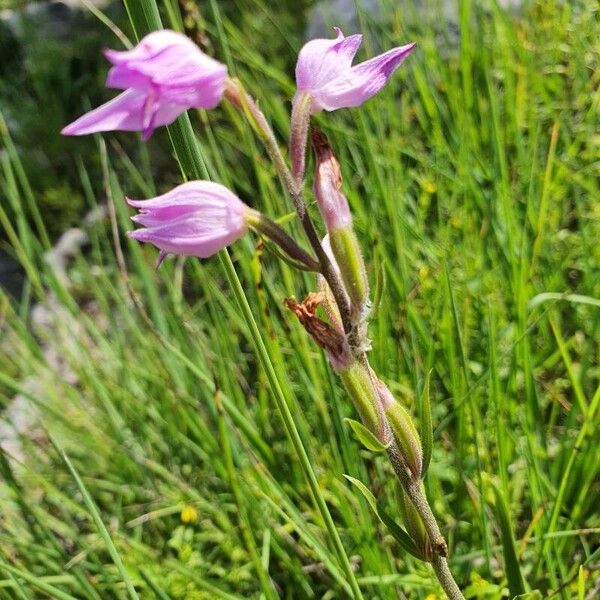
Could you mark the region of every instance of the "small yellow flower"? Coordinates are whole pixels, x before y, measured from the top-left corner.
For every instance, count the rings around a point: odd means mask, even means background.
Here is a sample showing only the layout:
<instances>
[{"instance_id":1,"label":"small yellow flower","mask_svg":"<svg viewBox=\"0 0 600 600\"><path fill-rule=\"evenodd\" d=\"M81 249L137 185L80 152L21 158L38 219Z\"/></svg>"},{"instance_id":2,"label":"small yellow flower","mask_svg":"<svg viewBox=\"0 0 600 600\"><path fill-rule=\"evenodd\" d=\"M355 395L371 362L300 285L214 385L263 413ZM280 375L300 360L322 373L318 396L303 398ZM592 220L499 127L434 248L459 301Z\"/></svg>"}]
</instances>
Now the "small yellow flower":
<instances>
[{"instance_id":1,"label":"small yellow flower","mask_svg":"<svg viewBox=\"0 0 600 600\"><path fill-rule=\"evenodd\" d=\"M431 195L435 193L437 191L437 187L435 183L431 180L425 180L423 183L422 188L424 192Z\"/></svg>"},{"instance_id":2,"label":"small yellow flower","mask_svg":"<svg viewBox=\"0 0 600 600\"><path fill-rule=\"evenodd\" d=\"M192 505L186 505L182 507L180 518L183 523L192 523L196 522L198 518L198 514L196 510Z\"/></svg>"},{"instance_id":3,"label":"small yellow flower","mask_svg":"<svg viewBox=\"0 0 600 600\"><path fill-rule=\"evenodd\" d=\"M427 600L438 600L438 597L434 594L430 594L424 599Z\"/></svg>"}]
</instances>

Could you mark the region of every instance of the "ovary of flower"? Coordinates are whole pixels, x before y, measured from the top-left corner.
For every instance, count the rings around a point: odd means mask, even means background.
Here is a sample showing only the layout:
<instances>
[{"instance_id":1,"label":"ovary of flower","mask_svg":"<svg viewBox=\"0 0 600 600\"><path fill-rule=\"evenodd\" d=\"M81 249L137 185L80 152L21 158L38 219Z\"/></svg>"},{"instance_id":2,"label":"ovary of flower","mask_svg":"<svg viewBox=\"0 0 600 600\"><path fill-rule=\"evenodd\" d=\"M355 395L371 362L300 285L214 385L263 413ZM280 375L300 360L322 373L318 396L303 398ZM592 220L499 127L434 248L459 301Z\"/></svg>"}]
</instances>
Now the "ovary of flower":
<instances>
[{"instance_id":1,"label":"ovary of flower","mask_svg":"<svg viewBox=\"0 0 600 600\"><path fill-rule=\"evenodd\" d=\"M150 243L160 249L159 263L168 253L207 258L239 239L248 231L247 217L251 211L235 194L221 184L207 181L192 181L181 185L163 195L147 200L137 200L127 199L128 204L140 210L131 220L144 227L128 233L129 237L139 241Z\"/></svg>"},{"instance_id":2,"label":"ovary of flower","mask_svg":"<svg viewBox=\"0 0 600 600\"><path fill-rule=\"evenodd\" d=\"M157 127L172 123L177 117L190 108L214 108L223 96L228 71L224 65L207 56L185 35L167 30L152 33L143 38L137 46L127 51L106 50L104 54L113 65L108 74L106 82L107 87L125 90L119 96L84 115L61 130L64 135L83 135L96 132L113 130L142 131L144 139L148 138Z\"/></svg>"},{"instance_id":3,"label":"ovary of flower","mask_svg":"<svg viewBox=\"0 0 600 600\"><path fill-rule=\"evenodd\" d=\"M358 34L345 37L339 28L335 28L337 39L315 39L305 44L299 54L296 67L297 99L304 94L309 94L312 98L311 112L317 112L323 109L329 111L349 107L356 107L375 95L387 82L393 73L414 48L414 43L395 48L352 67L352 62L362 40L362 35Z\"/></svg>"}]
</instances>

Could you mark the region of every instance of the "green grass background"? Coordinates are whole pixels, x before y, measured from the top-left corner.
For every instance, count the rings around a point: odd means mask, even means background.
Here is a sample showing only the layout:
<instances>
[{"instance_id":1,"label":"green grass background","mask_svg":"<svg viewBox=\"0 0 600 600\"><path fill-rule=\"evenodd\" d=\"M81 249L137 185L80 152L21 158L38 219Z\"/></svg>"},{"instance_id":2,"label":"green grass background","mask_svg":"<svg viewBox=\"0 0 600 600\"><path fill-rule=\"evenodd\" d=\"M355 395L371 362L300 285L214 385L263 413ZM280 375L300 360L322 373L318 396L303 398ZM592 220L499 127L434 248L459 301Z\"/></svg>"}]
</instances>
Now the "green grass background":
<instances>
[{"instance_id":1,"label":"green grass background","mask_svg":"<svg viewBox=\"0 0 600 600\"><path fill-rule=\"evenodd\" d=\"M373 367L415 416L429 370L435 446L427 481L428 494L450 544L452 571L469 598L508 598L509 578L522 576L527 590L562 599L597 598L600 532L598 467L600 298L600 13L594 2L527 1L517 18L491 2L460 1L457 36L441 16L426 19L409 7L382 0L382 19L360 13L365 56L414 39L419 47L380 94L360 108L317 116L342 162L344 183L374 285L378 270L385 271L385 295L370 328ZM169 260L155 272L156 251L124 237L131 224L123 196L148 197L181 181L167 131L158 132L147 145L121 134L78 140L39 140L51 163L53 144L60 145L60 173L53 179L88 208L107 202L110 218L86 227L91 243L72 261L67 284L44 261L53 226L26 146L0 122L0 217L5 247L23 264L28 280L21 300L0 296L0 403L6 407L16 393L24 393L40 412L35 428L20 437L24 455L17 459L0 452L0 598L155 599L257 598L270 595L266 572L281 598L345 598L349 588L335 548L281 419L269 377L255 351L253 321L241 310L224 261ZM401 549L343 474L362 480L395 516L399 515L393 474L385 459L362 447L343 418L356 416L325 359L281 302L315 289L314 277L292 271L248 237L231 248L231 255L267 353L365 598L443 598L430 570ZM160 5L163 21L173 27L185 26L257 96L284 146L287 136L295 57L301 45L304 7L249 0L221 4L215 0L195 11L187 4L184 20L176 3ZM241 116L225 104L213 112L190 114L206 171L254 206L285 221L290 232L301 233L268 159ZM48 91L34 79L27 90L45 120L61 125L86 109L84 89L71 108L42 103ZM31 309L36 303L51 304L59 314L49 330L31 328ZM184 152L182 129L174 127L175 147ZM120 41L108 31L107 43L118 49ZM124 33L135 39L124 18Z\"/></svg>"}]
</instances>

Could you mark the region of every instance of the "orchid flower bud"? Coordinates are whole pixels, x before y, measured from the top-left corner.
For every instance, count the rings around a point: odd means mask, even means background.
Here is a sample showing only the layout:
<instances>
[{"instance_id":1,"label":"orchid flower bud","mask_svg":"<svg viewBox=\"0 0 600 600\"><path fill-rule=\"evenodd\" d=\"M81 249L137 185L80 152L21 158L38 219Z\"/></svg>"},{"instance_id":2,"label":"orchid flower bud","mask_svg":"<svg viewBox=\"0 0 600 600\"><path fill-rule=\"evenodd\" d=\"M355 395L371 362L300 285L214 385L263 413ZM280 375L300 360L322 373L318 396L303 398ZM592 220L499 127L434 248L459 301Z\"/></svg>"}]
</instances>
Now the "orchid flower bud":
<instances>
[{"instance_id":1,"label":"orchid flower bud","mask_svg":"<svg viewBox=\"0 0 600 600\"><path fill-rule=\"evenodd\" d=\"M422 449L419 435L415 426L409 414L406 410L393 396L391 392L385 384L379 379L376 383L377 391L386 416L389 427L411 477L415 479L420 479L422 470Z\"/></svg>"},{"instance_id":2,"label":"orchid flower bud","mask_svg":"<svg viewBox=\"0 0 600 600\"><path fill-rule=\"evenodd\" d=\"M382 404L377 388L377 379L372 370L364 363L355 360L346 367L337 370L347 392L360 415L363 424L380 442L384 447L390 443L390 430L386 421Z\"/></svg>"},{"instance_id":3,"label":"orchid flower bud","mask_svg":"<svg viewBox=\"0 0 600 600\"><path fill-rule=\"evenodd\" d=\"M344 108L358 106L376 94L387 82L395 71L414 48L414 43L393 49L352 67L352 62L362 40L362 35L358 34L345 37L340 29L336 27L337 39L315 39L305 44L299 53L296 69L297 92L294 102L306 93L312 98L311 112L315 113L323 109L329 111Z\"/></svg>"},{"instance_id":4,"label":"orchid flower bud","mask_svg":"<svg viewBox=\"0 0 600 600\"><path fill-rule=\"evenodd\" d=\"M432 546L423 521L412 502L407 495L401 485L397 485L400 511L407 531L417 547L421 554L422 559L430 562L433 554ZM419 485L422 493L426 495L422 481Z\"/></svg>"},{"instance_id":5,"label":"orchid flower bud","mask_svg":"<svg viewBox=\"0 0 600 600\"><path fill-rule=\"evenodd\" d=\"M248 231L249 222L254 212L247 206L232 192L222 185L207 181L192 181L178 186L166 194L147 200L137 200L127 199L128 204L140 210L131 220L145 227L128 233L129 237L142 242L148 242L160 249L159 264L168 253L193 256L204 258L211 256L240 238Z\"/></svg>"},{"instance_id":6,"label":"orchid flower bud","mask_svg":"<svg viewBox=\"0 0 600 600\"><path fill-rule=\"evenodd\" d=\"M353 312L360 317L364 316L364 309L368 304L369 289L366 271L360 247L352 226L352 219L347 200L341 191L342 183L341 173L339 164L327 139L320 131L313 129L312 134L312 142L315 153L316 167L314 189L315 196L329 234L329 242L347 292L350 298Z\"/></svg>"},{"instance_id":7,"label":"orchid flower bud","mask_svg":"<svg viewBox=\"0 0 600 600\"><path fill-rule=\"evenodd\" d=\"M315 128L312 132L312 142L315 154L315 176L313 190L322 216L329 232L350 227L352 223L352 218L347 200L341 191L342 181L340 166L326 137L322 132Z\"/></svg>"},{"instance_id":8,"label":"orchid flower bud","mask_svg":"<svg viewBox=\"0 0 600 600\"><path fill-rule=\"evenodd\" d=\"M181 114L191 108L212 109L218 104L223 94L227 75L226 66L207 56L185 35L168 30L152 32L143 38L133 49L126 51L106 50L104 54L112 64L106 82L107 87L126 90L119 96L82 116L62 130L63 135L80 135L111 130L142 131L144 139L148 139L157 127L170 124Z\"/></svg>"}]
</instances>

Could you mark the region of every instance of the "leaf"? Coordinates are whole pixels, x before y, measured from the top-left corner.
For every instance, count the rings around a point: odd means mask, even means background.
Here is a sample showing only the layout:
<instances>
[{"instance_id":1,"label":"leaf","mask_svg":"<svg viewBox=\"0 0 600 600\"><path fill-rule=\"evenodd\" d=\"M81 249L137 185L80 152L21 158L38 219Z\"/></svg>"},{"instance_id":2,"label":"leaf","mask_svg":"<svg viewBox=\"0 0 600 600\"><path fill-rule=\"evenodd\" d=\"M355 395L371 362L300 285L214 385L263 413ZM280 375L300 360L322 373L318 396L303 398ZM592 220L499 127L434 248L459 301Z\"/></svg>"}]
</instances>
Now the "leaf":
<instances>
[{"instance_id":1,"label":"leaf","mask_svg":"<svg viewBox=\"0 0 600 600\"><path fill-rule=\"evenodd\" d=\"M538 306L548 301L565 301L578 304L590 305L591 306L600 307L600 300L594 297L577 294L562 293L544 292L546 293L541 293L532 298L528 303L528 310L531 311Z\"/></svg>"},{"instance_id":2,"label":"leaf","mask_svg":"<svg viewBox=\"0 0 600 600\"><path fill-rule=\"evenodd\" d=\"M345 418L344 420L350 425L356 438L364 447L373 452L379 453L385 451L389 445L384 445L376 438L374 434L370 431L361 423L353 419Z\"/></svg>"},{"instance_id":3,"label":"leaf","mask_svg":"<svg viewBox=\"0 0 600 600\"><path fill-rule=\"evenodd\" d=\"M543 597L541 592L538 590L533 590L533 591L522 594L519 595L514 597L513 600L542 600Z\"/></svg>"},{"instance_id":4,"label":"leaf","mask_svg":"<svg viewBox=\"0 0 600 600\"><path fill-rule=\"evenodd\" d=\"M506 573L510 594L519 598L525 593L525 583L521 571L516 551L516 547L511 525L509 511L503 495L496 485L491 483L495 496L496 514L499 522L501 533L503 553ZM531 600L536 597L532 596Z\"/></svg>"},{"instance_id":5,"label":"leaf","mask_svg":"<svg viewBox=\"0 0 600 600\"><path fill-rule=\"evenodd\" d=\"M580 565L578 572L578 600L585 600L585 578L586 574L583 565Z\"/></svg>"},{"instance_id":6,"label":"leaf","mask_svg":"<svg viewBox=\"0 0 600 600\"><path fill-rule=\"evenodd\" d=\"M68 594L53 586L45 581L45 578L35 576L27 571L23 571L4 562L2 558L0 558L0 570L3 570L16 577L25 581L41 591L49 597L59 600L77 600L75 597Z\"/></svg>"},{"instance_id":7,"label":"leaf","mask_svg":"<svg viewBox=\"0 0 600 600\"><path fill-rule=\"evenodd\" d=\"M377 502L372 492L359 480L344 473L344 477L358 489L367 501L377 517L379 518L402 548L417 558L423 560L421 553L407 532L403 530L385 510L381 503Z\"/></svg>"},{"instance_id":8,"label":"leaf","mask_svg":"<svg viewBox=\"0 0 600 600\"><path fill-rule=\"evenodd\" d=\"M145 571L144 569L140 569L140 575L145 582L146 582L148 586L153 592L157 599L158 600L171 600L171 597L158 586L153 580Z\"/></svg>"},{"instance_id":9,"label":"leaf","mask_svg":"<svg viewBox=\"0 0 600 600\"><path fill-rule=\"evenodd\" d=\"M373 300L371 308L371 316L375 314L379 307L385 290L386 285L385 266L383 260L377 267L377 275L375 283L375 287L373 295Z\"/></svg>"},{"instance_id":10,"label":"leaf","mask_svg":"<svg viewBox=\"0 0 600 600\"><path fill-rule=\"evenodd\" d=\"M372 492L359 480L349 475L345 474L343 476L359 490L367 501L377 516L378 516L377 506L377 502Z\"/></svg>"},{"instance_id":11,"label":"leaf","mask_svg":"<svg viewBox=\"0 0 600 600\"><path fill-rule=\"evenodd\" d=\"M398 525L395 521L387 512L383 507L381 503L377 503L377 513L382 522L385 524L391 534L404 550L420 560L424 560L424 557L408 533Z\"/></svg>"},{"instance_id":12,"label":"leaf","mask_svg":"<svg viewBox=\"0 0 600 600\"><path fill-rule=\"evenodd\" d=\"M71 474L82 496L87 509L97 529L100 536L103 540L112 559L125 585L128 597L132 600L139 600L139 597L111 537L107 528L102 519L99 511L92 497L77 471L64 451L63 451L52 438L52 443L56 448Z\"/></svg>"},{"instance_id":13,"label":"leaf","mask_svg":"<svg viewBox=\"0 0 600 600\"><path fill-rule=\"evenodd\" d=\"M426 376L423 390L420 402L420 433L423 456L422 461L422 472L421 477L424 478L427 472L431 460L433 444L433 430L430 397L430 385L431 369Z\"/></svg>"},{"instance_id":14,"label":"leaf","mask_svg":"<svg viewBox=\"0 0 600 600\"><path fill-rule=\"evenodd\" d=\"M314 269L288 255L275 243L267 237L261 236L261 239L264 243L264 247L277 258L297 270L308 272L314 272Z\"/></svg>"}]
</instances>

